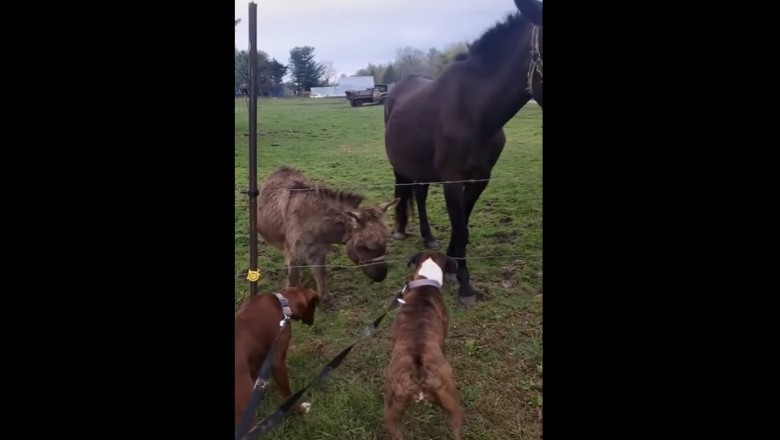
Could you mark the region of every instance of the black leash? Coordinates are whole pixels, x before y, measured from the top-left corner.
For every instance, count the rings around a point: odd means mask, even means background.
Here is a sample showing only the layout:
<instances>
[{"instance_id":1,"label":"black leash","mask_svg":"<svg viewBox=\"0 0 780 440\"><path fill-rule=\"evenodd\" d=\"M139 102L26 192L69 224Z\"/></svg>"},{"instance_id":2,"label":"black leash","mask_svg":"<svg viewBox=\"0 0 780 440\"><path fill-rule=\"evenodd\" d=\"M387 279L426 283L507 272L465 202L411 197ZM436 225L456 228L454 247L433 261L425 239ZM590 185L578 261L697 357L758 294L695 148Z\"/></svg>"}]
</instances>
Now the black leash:
<instances>
[{"instance_id":1,"label":"black leash","mask_svg":"<svg viewBox=\"0 0 780 440\"><path fill-rule=\"evenodd\" d=\"M280 422L287 413L291 410L306 391L312 387L319 385L327 378L331 371L337 368L347 356L351 350L360 340L369 336L376 330L383 319L388 313L404 303L402 296L406 291L423 284L438 285L434 280L420 280L417 283L413 281L405 284L401 290L396 295L386 311L370 324L363 328L358 339L335 357L324 367L318 376L303 388L289 397L273 412L258 423L243 437L237 437L237 440L253 440L261 437L267 433Z\"/></svg>"},{"instance_id":2,"label":"black leash","mask_svg":"<svg viewBox=\"0 0 780 440\"><path fill-rule=\"evenodd\" d=\"M279 323L280 329L270 347L268 354L259 371L253 389L250 399L247 403L239 423L234 432L235 439L238 440L245 436L253 420L256 409L263 396L271 374L276 345L283 331L290 320L292 313L287 300L283 295L276 293L275 294L281 306L284 317Z\"/></svg>"}]
</instances>

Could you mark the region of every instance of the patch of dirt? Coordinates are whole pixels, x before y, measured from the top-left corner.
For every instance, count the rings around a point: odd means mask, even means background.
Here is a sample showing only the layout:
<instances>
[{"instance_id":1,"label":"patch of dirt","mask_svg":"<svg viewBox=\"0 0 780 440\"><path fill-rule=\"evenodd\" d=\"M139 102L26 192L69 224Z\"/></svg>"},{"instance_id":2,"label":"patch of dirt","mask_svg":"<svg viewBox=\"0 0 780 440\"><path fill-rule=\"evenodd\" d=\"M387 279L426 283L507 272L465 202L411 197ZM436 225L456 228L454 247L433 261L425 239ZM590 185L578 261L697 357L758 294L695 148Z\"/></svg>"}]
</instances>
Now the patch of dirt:
<instances>
[{"instance_id":1,"label":"patch of dirt","mask_svg":"<svg viewBox=\"0 0 780 440\"><path fill-rule=\"evenodd\" d=\"M515 272L513 268L509 267L502 267L500 275L500 282L502 286L506 289L511 289L514 285L512 278Z\"/></svg>"}]
</instances>

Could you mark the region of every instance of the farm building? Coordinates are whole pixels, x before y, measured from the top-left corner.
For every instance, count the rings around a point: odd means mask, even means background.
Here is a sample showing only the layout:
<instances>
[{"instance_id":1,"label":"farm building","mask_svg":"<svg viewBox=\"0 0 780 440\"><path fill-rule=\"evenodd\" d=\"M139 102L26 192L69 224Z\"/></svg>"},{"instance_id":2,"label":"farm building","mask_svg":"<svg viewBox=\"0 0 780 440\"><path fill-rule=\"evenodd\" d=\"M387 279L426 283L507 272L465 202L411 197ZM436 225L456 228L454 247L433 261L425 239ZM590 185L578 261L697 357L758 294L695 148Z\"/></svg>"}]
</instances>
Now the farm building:
<instances>
[{"instance_id":1,"label":"farm building","mask_svg":"<svg viewBox=\"0 0 780 440\"><path fill-rule=\"evenodd\" d=\"M285 97L294 96L295 94L291 88L284 85L280 85L279 86L275 86L265 89L261 88L257 91L262 96ZM235 96L248 96L249 93L248 86L245 82L244 84L235 85Z\"/></svg>"},{"instance_id":2,"label":"farm building","mask_svg":"<svg viewBox=\"0 0 780 440\"><path fill-rule=\"evenodd\" d=\"M295 94L294 90L289 87L285 85L275 86L277 87L272 88L271 92L271 96L276 97L287 97L294 96Z\"/></svg>"},{"instance_id":3,"label":"farm building","mask_svg":"<svg viewBox=\"0 0 780 440\"><path fill-rule=\"evenodd\" d=\"M320 87L311 87L311 97L346 97L345 92L349 90L363 90L374 87L374 80L373 76L358 76L354 77L348 77L340 78L338 85L334 86Z\"/></svg>"}]
</instances>

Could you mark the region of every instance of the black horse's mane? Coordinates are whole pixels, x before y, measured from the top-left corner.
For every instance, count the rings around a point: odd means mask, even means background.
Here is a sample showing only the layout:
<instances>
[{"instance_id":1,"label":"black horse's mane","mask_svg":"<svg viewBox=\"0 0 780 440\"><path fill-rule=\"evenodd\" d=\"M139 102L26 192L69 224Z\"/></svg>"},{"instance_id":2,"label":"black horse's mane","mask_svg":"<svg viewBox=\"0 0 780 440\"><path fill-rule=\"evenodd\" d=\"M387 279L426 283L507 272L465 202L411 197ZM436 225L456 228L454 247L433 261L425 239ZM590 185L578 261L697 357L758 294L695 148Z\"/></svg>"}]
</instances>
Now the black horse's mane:
<instances>
[{"instance_id":1,"label":"black horse's mane","mask_svg":"<svg viewBox=\"0 0 780 440\"><path fill-rule=\"evenodd\" d=\"M469 54L476 57L480 57L488 61L500 61L506 55L502 50L504 40L508 38L520 27L529 22L528 18L517 12L511 14L503 21L497 22L494 26L487 30L475 41L469 47Z\"/></svg>"}]
</instances>

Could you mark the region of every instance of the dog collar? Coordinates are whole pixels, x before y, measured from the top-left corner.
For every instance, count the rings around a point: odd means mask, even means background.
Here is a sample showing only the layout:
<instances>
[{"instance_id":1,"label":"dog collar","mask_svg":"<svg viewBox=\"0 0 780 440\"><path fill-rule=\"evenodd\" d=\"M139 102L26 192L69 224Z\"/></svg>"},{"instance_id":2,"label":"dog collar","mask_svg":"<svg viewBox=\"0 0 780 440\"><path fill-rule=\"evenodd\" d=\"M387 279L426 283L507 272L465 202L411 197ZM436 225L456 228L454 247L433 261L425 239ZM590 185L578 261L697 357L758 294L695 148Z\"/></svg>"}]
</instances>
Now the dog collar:
<instances>
[{"instance_id":1,"label":"dog collar","mask_svg":"<svg viewBox=\"0 0 780 440\"><path fill-rule=\"evenodd\" d=\"M289 321L292 316L292 312L287 299L280 293L274 293L281 306L284 317L280 322L280 327L284 325L285 322Z\"/></svg>"},{"instance_id":2,"label":"dog collar","mask_svg":"<svg viewBox=\"0 0 780 440\"><path fill-rule=\"evenodd\" d=\"M404 304L403 296L406 291L414 289L419 287L426 286L431 286L441 290L441 285L436 280L428 279L420 278L422 279L413 280L406 283L403 287L398 293L396 299L397 303Z\"/></svg>"},{"instance_id":3,"label":"dog collar","mask_svg":"<svg viewBox=\"0 0 780 440\"><path fill-rule=\"evenodd\" d=\"M438 281L431 279L422 278L420 279L414 280L407 283L405 290L410 290L418 287L425 286L432 286L440 290L441 286Z\"/></svg>"}]
</instances>

